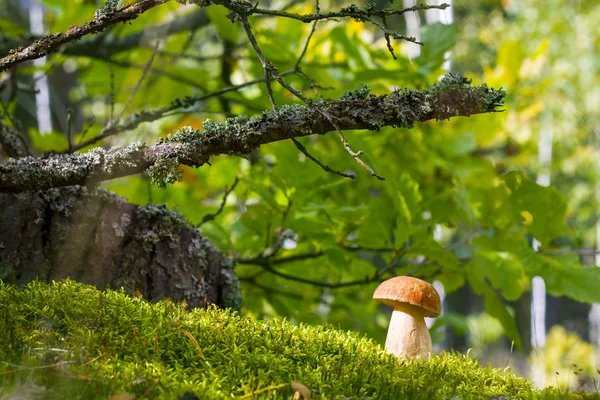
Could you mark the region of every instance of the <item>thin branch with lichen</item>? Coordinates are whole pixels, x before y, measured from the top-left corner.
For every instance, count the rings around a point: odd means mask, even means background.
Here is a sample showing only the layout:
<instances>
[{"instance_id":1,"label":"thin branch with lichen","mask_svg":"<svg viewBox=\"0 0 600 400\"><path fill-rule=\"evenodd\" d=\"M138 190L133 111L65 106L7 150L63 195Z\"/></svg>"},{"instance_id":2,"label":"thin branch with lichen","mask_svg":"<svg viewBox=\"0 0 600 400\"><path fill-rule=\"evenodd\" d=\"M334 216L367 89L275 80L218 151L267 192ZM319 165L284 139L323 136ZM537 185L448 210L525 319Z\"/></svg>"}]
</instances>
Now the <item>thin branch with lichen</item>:
<instances>
[{"instance_id":1,"label":"thin branch with lichen","mask_svg":"<svg viewBox=\"0 0 600 400\"><path fill-rule=\"evenodd\" d=\"M172 112L182 108L191 107L197 103L228 93L241 90L241 89L265 82L266 78L262 77L240 84L227 87L204 95L194 96L187 96L184 98L178 98L172 101L170 105L150 110L141 111L126 118L123 122L118 124L110 122L95 136L83 142L74 145L73 150L78 150L91 145L99 141L117 134L137 128L141 123L152 122L171 115ZM288 70L279 75L283 77L297 72L294 70Z\"/></svg>"},{"instance_id":2,"label":"thin branch with lichen","mask_svg":"<svg viewBox=\"0 0 600 400\"><path fill-rule=\"evenodd\" d=\"M52 156L45 159L23 158L0 165L0 192L16 192L72 185L86 185L147 171L156 184L163 186L179 179L179 165L200 166L208 162L212 156L227 154L247 155L254 149L271 142L318 134L325 134L336 129L320 110L323 110L334 119L339 130L367 130L376 131L387 126L412 128L415 123L498 111L504 100L505 91L488 88L485 84L478 86L470 86L471 81L457 74L449 74L440 81L423 90L398 89L387 95L374 96L365 88L344 94L339 100L314 102L315 106L299 105L283 105L277 112L267 111L253 118L243 115L220 122L206 120L203 124L204 131L185 128L151 146L138 142L124 148L103 149L97 148L86 153Z\"/></svg>"},{"instance_id":3,"label":"thin branch with lichen","mask_svg":"<svg viewBox=\"0 0 600 400\"><path fill-rule=\"evenodd\" d=\"M150 9L171 0L143 0L134 4L127 4L119 9L107 8L98 10L91 21L85 24L72 27L64 33L55 33L40 39L25 48L17 48L8 55L0 59L0 72L7 70L16 65L25 61L40 58L58 49L64 44L77 40L87 35L100 32L110 26L122 22L129 21L136 18L141 14Z\"/></svg>"}]
</instances>

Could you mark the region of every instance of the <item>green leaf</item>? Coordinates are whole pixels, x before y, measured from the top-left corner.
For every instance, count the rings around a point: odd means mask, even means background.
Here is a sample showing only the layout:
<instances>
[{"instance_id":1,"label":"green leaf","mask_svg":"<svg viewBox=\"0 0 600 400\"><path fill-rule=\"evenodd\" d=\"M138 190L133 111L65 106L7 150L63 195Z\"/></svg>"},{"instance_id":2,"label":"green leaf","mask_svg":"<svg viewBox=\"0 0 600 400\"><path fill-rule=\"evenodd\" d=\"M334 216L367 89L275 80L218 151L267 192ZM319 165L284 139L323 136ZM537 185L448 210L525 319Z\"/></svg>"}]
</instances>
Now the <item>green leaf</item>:
<instances>
[{"instance_id":1,"label":"green leaf","mask_svg":"<svg viewBox=\"0 0 600 400\"><path fill-rule=\"evenodd\" d=\"M415 58L415 62L418 64L420 69L424 69L427 73L432 72L439 68L443 64L445 53L455 45L456 41L456 29L454 25L450 24L435 23L435 24L426 25L421 27L421 41L426 44L421 47L421 52L419 56Z\"/></svg>"},{"instance_id":2,"label":"green leaf","mask_svg":"<svg viewBox=\"0 0 600 400\"><path fill-rule=\"evenodd\" d=\"M516 348L520 350L522 346L521 338L514 318L509 311L509 309L502 301L496 293L481 277L474 274L467 274L469 283L475 293L484 297L484 309L486 313L495 318L501 323L505 333L510 339L514 340Z\"/></svg>"},{"instance_id":3,"label":"green leaf","mask_svg":"<svg viewBox=\"0 0 600 400\"><path fill-rule=\"evenodd\" d=\"M445 148L449 153L451 155L464 155L468 154L477 148L477 141L474 132L463 132L456 134L452 135L449 142L447 143Z\"/></svg>"},{"instance_id":4,"label":"green leaf","mask_svg":"<svg viewBox=\"0 0 600 400\"><path fill-rule=\"evenodd\" d=\"M37 150L42 152L53 151L62 151L68 149L68 141L65 135L62 133L54 131L43 134L39 133L38 129L29 129L29 136L33 147Z\"/></svg>"},{"instance_id":5,"label":"green leaf","mask_svg":"<svg viewBox=\"0 0 600 400\"><path fill-rule=\"evenodd\" d=\"M454 313L445 313L445 314L435 319L435 321L430 330L432 333L437 331L440 328L444 326L450 326L454 332L458 335L463 335L469 332L469 322L468 317L460 314Z\"/></svg>"},{"instance_id":6,"label":"green leaf","mask_svg":"<svg viewBox=\"0 0 600 400\"><path fill-rule=\"evenodd\" d=\"M363 70L367 68L366 60L364 58L358 46L356 41L351 39L347 34L346 30L340 26L331 31L330 36L334 46L340 46L348 59L350 66L352 70Z\"/></svg>"},{"instance_id":7,"label":"green leaf","mask_svg":"<svg viewBox=\"0 0 600 400\"><path fill-rule=\"evenodd\" d=\"M274 195L269 188L263 185L262 183L245 178L241 179L250 189L261 197L271 208L278 211L280 207Z\"/></svg>"},{"instance_id":8,"label":"green leaf","mask_svg":"<svg viewBox=\"0 0 600 400\"><path fill-rule=\"evenodd\" d=\"M496 251L477 251L467 266L467 274L476 274L480 276L480 279L487 278L495 289L500 290L502 296L508 300L513 301L517 300L528 286L529 282L525 273L525 270L518 256L512 253Z\"/></svg>"},{"instance_id":9,"label":"green leaf","mask_svg":"<svg viewBox=\"0 0 600 400\"><path fill-rule=\"evenodd\" d=\"M419 255L423 255L428 259L443 267L444 269L457 270L460 266L460 262L453 253L447 250L438 242L429 237L424 240L418 241L407 251L407 255L415 256Z\"/></svg>"},{"instance_id":10,"label":"green leaf","mask_svg":"<svg viewBox=\"0 0 600 400\"><path fill-rule=\"evenodd\" d=\"M227 14L229 13L229 10L223 6L211 5L210 7L206 7L205 10L211 22L216 29L219 36L225 41L233 43L237 41L239 33L239 26L227 18Z\"/></svg>"},{"instance_id":11,"label":"green leaf","mask_svg":"<svg viewBox=\"0 0 600 400\"><path fill-rule=\"evenodd\" d=\"M507 186L511 189L510 200L513 207L516 219L521 219L530 233L544 245L546 245L554 238L567 232L567 227L565 221L567 209L567 203L565 199L558 191L555 187L547 187L541 186L520 173L513 172L508 174L505 180Z\"/></svg>"},{"instance_id":12,"label":"green leaf","mask_svg":"<svg viewBox=\"0 0 600 400\"><path fill-rule=\"evenodd\" d=\"M342 249L333 247L334 248L329 248L325 250L325 254L330 265L339 271L343 271L347 270L350 263L347 256L346 252Z\"/></svg>"},{"instance_id":13,"label":"green leaf","mask_svg":"<svg viewBox=\"0 0 600 400\"><path fill-rule=\"evenodd\" d=\"M507 84L513 84L519 79L519 72L526 55L522 42L518 40L508 40L503 42L498 51L497 65L503 70L502 79Z\"/></svg>"},{"instance_id":14,"label":"green leaf","mask_svg":"<svg viewBox=\"0 0 600 400\"><path fill-rule=\"evenodd\" d=\"M579 302L592 303L600 303L600 267L589 267L583 266L579 263L578 256L574 255L554 255L552 256L533 253L527 259L530 274L539 276L543 278L548 292L555 296L566 296Z\"/></svg>"},{"instance_id":15,"label":"green leaf","mask_svg":"<svg viewBox=\"0 0 600 400\"><path fill-rule=\"evenodd\" d=\"M396 226L394 230L394 239L397 248L401 247L408 239L410 235L414 232L413 221L413 214L419 215L420 211L420 205L421 197L418 183L413 180L408 173L403 173L399 179L392 182L390 186L391 196L395 206L397 214L396 221Z\"/></svg>"}]
</instances>

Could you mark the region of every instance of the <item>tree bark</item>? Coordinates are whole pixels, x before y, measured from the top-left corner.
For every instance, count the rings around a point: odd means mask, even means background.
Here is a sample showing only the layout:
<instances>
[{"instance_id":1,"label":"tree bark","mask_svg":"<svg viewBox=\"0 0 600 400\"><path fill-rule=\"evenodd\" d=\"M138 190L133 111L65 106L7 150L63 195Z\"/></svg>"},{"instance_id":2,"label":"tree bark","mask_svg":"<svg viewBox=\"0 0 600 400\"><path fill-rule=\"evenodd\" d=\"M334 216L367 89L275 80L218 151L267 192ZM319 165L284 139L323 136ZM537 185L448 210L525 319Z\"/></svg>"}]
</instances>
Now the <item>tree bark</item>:
<instances>
[{"instance_id":1,"label":"tree bark","mask_svg":"<svg viewBox=\"0 0 600 400\"><path fill-rule=\"evenodd\" d=\"M128 203L117 196L101 190L91 190L78 186L25 192L17 194L0 194L0 279L20 285L36 279L48 282L68 278L101 288L123 289L130 294L138 292L153 302L166 297L176 301L185 300L190 307L197 307L208 303L239 309L241 300L240 287L234 272L234 265L201 234L200 230L188 223L178 214L169 210L164 206L139 206Z\"/></svg>"}]
</instances>

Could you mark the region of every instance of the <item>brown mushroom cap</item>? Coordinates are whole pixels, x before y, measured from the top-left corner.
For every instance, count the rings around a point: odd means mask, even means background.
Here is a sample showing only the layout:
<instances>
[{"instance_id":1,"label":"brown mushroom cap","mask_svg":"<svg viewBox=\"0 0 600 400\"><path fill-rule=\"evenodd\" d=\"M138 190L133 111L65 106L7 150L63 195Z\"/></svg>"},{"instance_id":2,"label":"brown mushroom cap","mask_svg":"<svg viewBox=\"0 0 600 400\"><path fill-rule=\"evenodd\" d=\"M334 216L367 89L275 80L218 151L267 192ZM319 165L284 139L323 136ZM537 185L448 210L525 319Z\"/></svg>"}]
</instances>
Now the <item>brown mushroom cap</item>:
<instances>
[{"instance_id":1,"label":"brown mushroom cap","mask_svg":"<svg viewBox=\"0 0 600 400\"><path fill-rule=\"evenodd\" d=\"M378 302L382 303L391 307L398 305L405 304L421 308L421 312L427 317L436 317L440 315L441 311L441 301L438 293L432 285L422 280L416 278L404 276L401 276L392 278L381 283L376 289L373 295L373 299Z\"/></svg>"}]
</instances>

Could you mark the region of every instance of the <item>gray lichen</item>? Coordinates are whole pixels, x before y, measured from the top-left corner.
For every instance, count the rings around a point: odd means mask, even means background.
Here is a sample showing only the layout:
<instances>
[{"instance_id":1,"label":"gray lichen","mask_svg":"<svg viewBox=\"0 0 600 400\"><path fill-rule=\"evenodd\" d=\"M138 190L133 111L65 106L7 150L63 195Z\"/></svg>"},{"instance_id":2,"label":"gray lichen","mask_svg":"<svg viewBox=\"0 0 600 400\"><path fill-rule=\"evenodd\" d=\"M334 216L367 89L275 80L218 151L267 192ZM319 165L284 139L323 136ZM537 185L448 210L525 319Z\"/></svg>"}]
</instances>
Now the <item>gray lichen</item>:
<instances>
[{"instance_id":1,"label":"gray lichen","mask_svg":"<svg viewBox=\"0 0 600 400\"><path fill-rule=\"evenodd\" d=\"M158 158L153 165L152 165L147 169L147 173L153 184L162 189L166 188L167 184L172 184L181 181L182 177L182 171L180 167L180 164L177 158Z\"/></svg>"}]
</instances>

